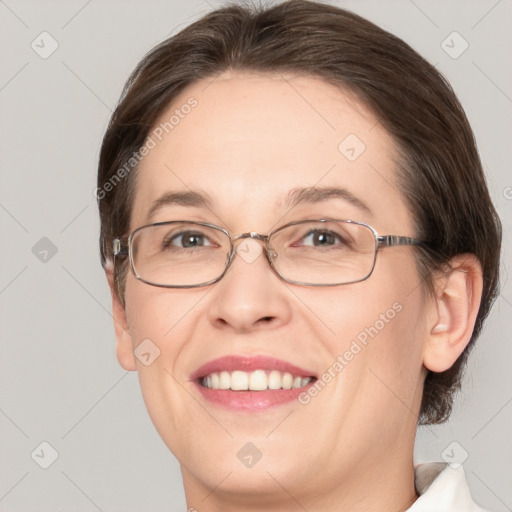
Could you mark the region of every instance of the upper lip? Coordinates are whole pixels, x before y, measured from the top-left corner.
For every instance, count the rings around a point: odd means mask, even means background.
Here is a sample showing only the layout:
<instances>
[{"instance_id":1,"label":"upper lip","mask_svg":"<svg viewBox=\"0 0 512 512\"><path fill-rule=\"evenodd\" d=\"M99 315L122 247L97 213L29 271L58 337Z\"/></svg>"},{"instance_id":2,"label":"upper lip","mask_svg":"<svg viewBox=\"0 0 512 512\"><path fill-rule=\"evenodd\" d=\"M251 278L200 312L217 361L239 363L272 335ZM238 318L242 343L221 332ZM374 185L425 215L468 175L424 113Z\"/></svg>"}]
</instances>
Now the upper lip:
<instances>
[{"instance_id":1,"label":"upper lip","mask_svg":"<svg viewBox=\"0 0 512 512\"><path fill-rule=\"evenodd\" d=\"M268 356L260 355L242 356L244 355L229 355L207 362L192 373L191 380L199 379L207 375L218 372L225 371L229 372L239 370L249 372L259 369L268 370L276 370L284 372L288 372L295 376L312 377L316 377L314 372L300 367L283 360Z\"/></svg>"}]
</instances>

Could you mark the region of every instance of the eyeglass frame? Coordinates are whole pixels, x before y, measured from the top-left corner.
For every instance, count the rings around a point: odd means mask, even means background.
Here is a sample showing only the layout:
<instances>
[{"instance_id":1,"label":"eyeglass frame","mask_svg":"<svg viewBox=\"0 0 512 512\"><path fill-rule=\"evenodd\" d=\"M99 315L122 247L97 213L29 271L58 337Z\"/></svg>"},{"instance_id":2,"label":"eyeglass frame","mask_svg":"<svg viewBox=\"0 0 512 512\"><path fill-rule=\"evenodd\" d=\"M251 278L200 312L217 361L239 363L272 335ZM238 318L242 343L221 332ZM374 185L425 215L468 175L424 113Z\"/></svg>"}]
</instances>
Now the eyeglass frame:
<instances>
[{"instance_id":1,"label":"eyeglass frame","mask_svg":"<svg viewBox=\"0 0 512 512\"><path fill-rule=\"evenodd\" d=\"M153 223L138 227L127 234L114 238L111 249L115 258L128 256L132 273L136 279L149 285L165 288L180 288L184 289L208 286L221 280L227 272L233 261L236 250L234 243L238 240L249 238L265 243L263 249L267 260L271 268L280 279L291 284L304 286L321 287L340 286L365 281L372 275L375 267L378 251L383 247L406 246L426 246L425 242L414 238L398 235L379 235L375 228L366 223L347 219L337 219L323 218L321 219L309 219L291 222L277 228L266 235L255 232L247 232L232 236L226 229L214 224L197 221L178 220ZM344 283L322 284L306 283L288 279L282 276L275 267L272 260L271 252L277 254L268 244L271 237L276 233L291 226L308 223L309 222L343 222L366 227L373 233L375 245L372 267L366 276L360 279ZM169 285L153 283L144 279L137 273L133 259L132 241L135 234L141 230L149 227L182 223L203 226L223 232L230 241L230 249L224 271L216 278L203 283L191 285Z\"/></svg>"}]
</instances>

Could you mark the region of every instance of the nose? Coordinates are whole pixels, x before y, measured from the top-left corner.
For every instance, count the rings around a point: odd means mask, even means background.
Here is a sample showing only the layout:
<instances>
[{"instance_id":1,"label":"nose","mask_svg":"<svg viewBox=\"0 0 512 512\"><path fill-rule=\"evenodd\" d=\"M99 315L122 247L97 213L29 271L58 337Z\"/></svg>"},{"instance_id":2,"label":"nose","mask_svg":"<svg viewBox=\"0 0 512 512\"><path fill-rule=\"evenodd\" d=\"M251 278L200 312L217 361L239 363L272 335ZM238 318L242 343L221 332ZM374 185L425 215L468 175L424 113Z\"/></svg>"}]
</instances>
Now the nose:
<instances>
[{"instance_id":1,"label":"nose","mask_svg":"<svg viewBox=\"0 0 512 512\"><path fill-rule=\"evenodd\" d=\"M236 251L232 263L223 278L215 284L212 291L211 304L208 315L210 320L215 327L240 333L277 328L290 322L291 314L290 293L287 289L287 285L276 275L270 266L263 249L261 240L257 241L253 238L246 238L239 241L236 245Z\"/></svg>"}]
</instances>

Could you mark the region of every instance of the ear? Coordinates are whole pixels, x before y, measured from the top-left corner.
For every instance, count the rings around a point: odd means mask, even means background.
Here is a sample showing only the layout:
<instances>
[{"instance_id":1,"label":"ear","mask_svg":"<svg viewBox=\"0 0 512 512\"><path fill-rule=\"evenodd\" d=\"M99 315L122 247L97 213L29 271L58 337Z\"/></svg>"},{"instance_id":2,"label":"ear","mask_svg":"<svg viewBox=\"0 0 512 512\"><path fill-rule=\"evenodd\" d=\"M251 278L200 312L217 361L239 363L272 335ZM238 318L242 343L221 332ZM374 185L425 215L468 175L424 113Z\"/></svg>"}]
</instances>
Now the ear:
<instances>
[{"instance_id":1,"label":"ear","mask_svg":"<svg viewBox=\"0 0 512 512\"><path fill-rule=\"evenodd\" d=\"M455 362L469 343L472 335L481 300L483 282L481 264L473 254L462 254L453 258L450 262L448 271L436 280L435 286L436 290L435 295L429 308L428 321L429 330L423 352L423 363L426 368L434 372L442 372L450 368Z\"/></svg>"},{"instance_id":2,"label":"ear","mask_svg":"<svg viewBox=\"0 0 512 512\"><path fill-rule=\"evenodd\" d=\"M116 353L118 361L122 368L128 371L136 371L136 364L132 340L128 327L125 310L125 308L118 298L114 281L114 273L112 263L108 263L105 270L111 294L112 302L112 311L113 315L115 332L117 341L116 346Z\"/></svg>"}]
</instances>

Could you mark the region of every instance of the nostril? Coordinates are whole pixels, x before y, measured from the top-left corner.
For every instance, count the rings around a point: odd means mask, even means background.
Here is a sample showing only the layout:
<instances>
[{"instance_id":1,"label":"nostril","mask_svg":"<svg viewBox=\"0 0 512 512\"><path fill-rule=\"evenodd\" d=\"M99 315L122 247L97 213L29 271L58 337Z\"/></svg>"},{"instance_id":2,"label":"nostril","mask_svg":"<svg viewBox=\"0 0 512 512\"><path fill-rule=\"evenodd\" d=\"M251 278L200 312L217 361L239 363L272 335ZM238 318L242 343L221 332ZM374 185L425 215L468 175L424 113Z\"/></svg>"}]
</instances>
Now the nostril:
<instances>
[{"instance_id":1,"label":"nostril","mask_svg":"<svg viewBox=\"0 0 512 512\"><path fill-rule=\"evenodd\" d=\"M261 320L262 321L266 323L268 323L273 320L274 317L270 316L264 316L266 317L262 317Z\"/></svg>"}]
</instances>

